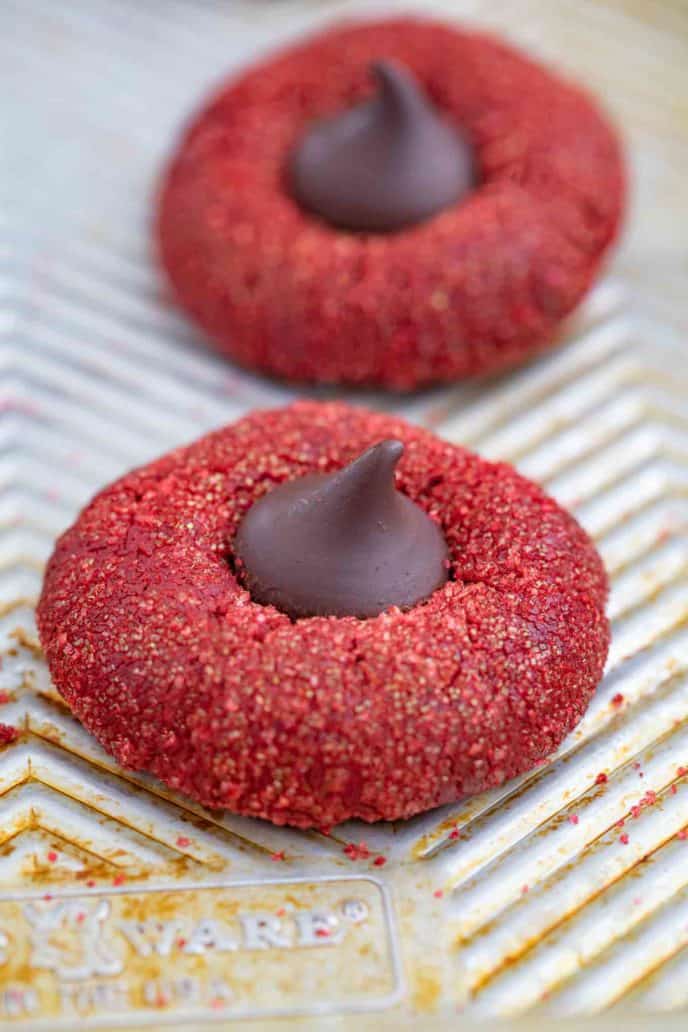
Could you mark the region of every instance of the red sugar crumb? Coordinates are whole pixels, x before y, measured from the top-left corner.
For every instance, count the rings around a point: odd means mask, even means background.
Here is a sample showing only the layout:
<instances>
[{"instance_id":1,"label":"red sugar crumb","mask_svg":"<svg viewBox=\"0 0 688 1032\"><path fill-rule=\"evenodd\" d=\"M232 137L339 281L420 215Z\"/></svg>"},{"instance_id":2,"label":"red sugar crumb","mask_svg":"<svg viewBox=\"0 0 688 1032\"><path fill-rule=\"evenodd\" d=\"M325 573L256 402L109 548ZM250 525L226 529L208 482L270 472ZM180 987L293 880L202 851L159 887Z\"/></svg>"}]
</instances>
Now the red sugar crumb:
<instances>
[{"instance_id":1,"label":"red sugar crumb","mask_svg":"<svg viewBox=\"0 0 688 1032\"><path fill-rule=\"evenodd\" d=\"M47 858L50 863L55 863L58 858L58 853L52 850L47 853Z\"/></svg>"},{"instance_id":2,"label":"red sugar crumb","mask_svg":"<svg viewBox=\"0 0 688 1032\"><path fill-rule=\"evenodd\" d=\"M0 691L0 705L8 703L12 699L9 693L5 691Z\"/></svg>"},{"instance_id":3,"label":"red sugar crumb","mask_svg":"<svg viewBox=\"0 0 688 1032\"><path fill-rule=\"evenodd\" d=\"M637 805L632 806L630 811L631 815L634 819L638 819L641 815L642 807L640 804L635 804Z\"/></svg>"},{"instance_id":4,"label":"red sugar crumb","mask_svg":"<svg viewBox=\"0 0 688 1032\"><path fill-rule=\"evenodd\" d=\"M682 777L688 774L688 768L683 766L679 766L677 770L677 775L678 777Z\"/></svg>"},{"instance_id":5,"label":"red sugar crumb","mask_svg":"<svg viewBox=\"0 0 688 1032\"><path fill-rule=\"evenodd\" d=\"M506 466L494 465L397 418L336 403L306 402L254 414L130 474L98 495L61 539L48 566L38 613L40 635L55 683L99 741L127 768L144 769L205 805L300 827L329 827L351 818L398 820L514 777L551 752L582 716L601 676L608 645L608 627L603 608L608 586L598 554L571 516ZM372 443L392 436L407 445L398 467L398 484L408 496L443 516L455 577L409 613L390 611L373 620L339 618L291 620L275 608L253 604L224 557L244 511L268 487L303 473L339 469ZM151 555L126 548L133 524L155 544ZM141 700L165 718L155 722L144 717ZM477 664L493 671L494 679L473 676ZM543 640L534 648L532 622L538 620ZM367 849L353 852L356 859L372 859ZM176 845L182 850L191 840L180 834ZM402 753L414 756L414 763L399 763ZM190 691L174 686L181 674ZM167 480L169 495L158 489Z\"/></svg>"},{"instance_id":6,"label":"red sugar crumb","mask_svg":"<svg viewBox=\"0 0 688 1032\"><path fill-rule=\"evenodd\" d=\"M571 814L568 818L569 822L574 825L578 825L579 821L579 817L575 814Z\"/></svg>"},{"instance_id":7,"label":"red sugar crumb","mask_svg":"<svg viewBox=\"0 0 688 1032\"><path fill-rule=\"evenodd\" d=\"M77 923L83 923L86 917L85 913L81 912L79 912L76 916Z\"/></svg>"},{"instance_id":8,"label":"red sugar crumb","mask_svg":"<svg viewBox=\"0 0 688 1032\"><path fill-rule=\"evenodd\" d=\"M677 785L673 783L670 787L670 791L672 795L676 795L678 790Z\"/></svg>"},{"instance_id":9,"label":"red sugar crumb","mask_svg":"<svg viewBox=\"0 0 688 1032\"><path fill-rule=\"evenodd\" d=\"M458 840L460 837L460 831L456 828L455 828L450 832L449 836L449 840Z\"/></svg>"},{"instance_id":10,"label":"red sugar crumb","mask_svg":"<svg viewBox=\"0 0 688 1032\"><path fill-rule=\"evenodd\" d=\"M191 843L191 839L185 836L179 836L176 840L176 845L181 848L187 848Z\"/></svg>"},{"instance_id":11,"label":"red sugar crumb","mask_svg":"<svg viewBox=\"0 0 688 1032\"><path fill-rule=\"evenodd\" d=\"M438 899L442 898L444 896L444 892L442 889L438 889L433 892L433 896Z\"/></svg>"},{"instance_id":12,"label":"red sugar crumb","mask_svg":"<svg viewBox=\"0 0 688 1032\"><path fill-rule=\"evenodd\" d=\"M349 843L344 846L342 850L347 857L352 860L367 859L370 857L370 851L364 841L362 841L357 845L354 843Z\"/></svg>"},{"instance_id":13,"label":"red sugar crumb","mask_svg":"<svg viewBox=\"0 0 688 1032\"><path fill-rule=\"evenodd\" d=\"M226 1001L223 999L218 997L214 997L211 1001L211 1007L216 1010L223 1009L226 1005Z\"/></svg>"},{"instance_id":14,"label":"red sugar crumb","mask_svg":"<svg viewBox=\"0 0 688 1032\"><path fill-rule=\"evenodd\" d=\"M617 693L612 697L611 702L612 706L617 707L621 706L624 701L624 695L621 693Z\"/></svg>"},{"instance_id":15,"label":"red sugar crumb","mask_svg":"<svg viewBox=\"0 0 688 1032\"><path fill-rule=\"evenodd\" d=\"M0 722L0 745L10 744L18 738L20 733L17 728Z\"/></svg>"},{"instance_id":16,"label":"red sugar crumb","mask_svg":"<svg viewBox=\"0 0 688 1032\"><path fill-rule=\"evenodd\" d=\"M179 949L183 949L186 945L187 944L187 940L185 938L181 937L177 939L176 944Z\"/></svg>"},{"instance_id":17,"label":"red sugar crumb","mask_svg":"<svg viewBox=\"0 0 688 1032\"><path fill-rule=\"evenodd\" d=\"M627 845L629 842L629 835L626 833L624 833L619 836L619 840L622 844Z\"/></svg>"},{"instance_id":18,"label":"red sugar crumb","mask_svg":"<svg viewBox=\"0 0 688 1032\"><path fill-rule=\"evenodd\" d=\"M325 938L329 937L331 933L328 929L320 927L317 928L315 933L317 937Z\"/></svg>"},{"instance_id":19,"label":"red sugar crumb","mask_svg":"<svg viewBox=\"0 0 688 1032\"><path fill-rule=\"evenodd\" d=\"M387 859L384 855L379 855L373 860L373 865L377 867L382 867L387 863Z\"/></svg>"},{"instance_id":20,"label":"red sugar crumb","mask_svg":"<svg viewBox=\"0 0 688 1032\"><path fill-rule=\"evenodd\" d=\"M94 879L90 879L85 882L87 887L95 887L96 883Z\"/></svg>"},{"instance_id":21,"label":"red sugar crumb","mask_svg":"<svg viewBox=\"0 0 688 1032\"><path fill-rule=\"evenodd\" d=\"M521 895L525 895L529 893L529 886L528 884L524 884L521 888Z\"/></svg>"},{"instance_id":22,"label":"red sugar crumb","mask_svg":"<svg viewBox=\"0 0 688 1032\"><path fill-rule=\"evenodd\" d=\"M280 851L271 853L270 858L273 862L285 861L286 857L284 851Z\"/></svg>"},{"instance_id":23,"label":"red sugar crumb","mask_svg":"<svg viewBox=\"0 0 688 1032\"><path fill-rule=\"evenodd\" d=\"M286 914L286 910L285 907L279 907L275 912L276 916L281 917L282 917Z\"/></svg>"},{"instance_id":24,"label":"red sugar crumb","mask_svg":"<svg viewBox=\"0 0 688 1032\"><path fill-rule=\"evenodd\" d=\"M125 883L126 879L125 875L121 874L117 874L113 879L112 884L115 886L119 886Z\"/></svg>"},{"instance_id":25,"label":"red sugar crumb","mask_svg":"<svg viewBox=\"0 0 688 1032\"><path fill-rule=\"evenodd\" d=\"M641 766L641 763L637 761L636 760L633 764L633 769L638 770L640 770Z\"/></svg>"},{"instance_id":26,"label":"red sugar crumb","mask_svg":"<svg viewBox=\"0 0 688 1032\"><path fill-rule=\"evenodd\" d=\"M595 784L599 785L608 783L608 776L605 772L601 772L596 775Z\"/></svg>"},{"instance_id":27,"label":"red sugar crumb","mask_svg":"<svg viewBox=\"0 0 688 1032\"><path fill-rule=\"evenodd\" d=\"M53 898L52 894L48 893L45 893L41 898L45 901L51 901Z\"/></svg>"},{"instance_id":28,"label":"red sugar crumb","mask_svg":"<svg viewBox=\"0 0 688 1032\"><path fill-rule=\"evenodd\" d=\"M625 818L624 820L623 818L616 822L616 827L621 828L625 827Z\"/></svg>"},{"instance_id":29,"label":"red sugar crumb","mask_svg":"<svg viewBox=\"0 0 688 1032\"><path fill-rule=\"evenodd\" d=\"M685 840L688 839L688 829L685 828L680 830L677 834L677 838L681 840Z\"/></svg>"}]
</instances>

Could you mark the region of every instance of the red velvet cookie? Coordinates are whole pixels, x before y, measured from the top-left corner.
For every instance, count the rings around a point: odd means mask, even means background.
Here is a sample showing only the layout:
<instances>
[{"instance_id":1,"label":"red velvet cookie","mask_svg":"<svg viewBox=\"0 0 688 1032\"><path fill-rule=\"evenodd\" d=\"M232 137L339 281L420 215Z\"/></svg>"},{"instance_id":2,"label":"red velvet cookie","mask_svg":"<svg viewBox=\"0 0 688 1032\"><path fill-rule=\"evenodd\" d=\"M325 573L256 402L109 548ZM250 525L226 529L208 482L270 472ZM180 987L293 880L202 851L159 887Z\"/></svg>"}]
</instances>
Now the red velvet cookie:
<instances>
[{"instance_id":1,"label":"red velvet cookie","mask_svg":"<svg viewBox=\"0 0 688 1032\"><path fill-rule=\"evenodd\" d=\"M588 94L494 37L425 20L403 18L336 28L272 57L223 87L192 122L173 157L160 192L156 230L161 258L178 300L207 332L217 348L246 366L290 380L379 385L401 390L497 370L553 343L557 327L588 290L619 227L625 190L623 162L615 133ZM298 204L290 177L295 146L319 119L339 116L375 95L370 66L381 58L407 71L442 120L471 143L476 175L473 187L438 213L399 231L358 233L339 228Z\"/></svg>"},{"instance_id":2,"label":"red velvet cookie","mask_svg":"<svg viewBox=\"0 0 688 1032\"><path fill-rule=\"evenodd\" d=\"M355 816L369 821L401 818L498 784L545 759L579 720L600 678L608 647L608 627L604 612L607 584L599 555L576 521L538 488L506 465L494 464L400 420L334 403L301 402L285 409L257 413L130 473L100 493L59 541L48 566L37 615L40 635L55 684L83 723L124 766L147 771L204 804L291 825L325 827ZM371 617L313 617L294 620L273 607L253 601L236 574L235 533L255 501L295 477L339 469L371 445L391 436L406 446L397 470L397 487L440 524L448 549L450 579L421 604Z\"/></svg>"}]
</instances>

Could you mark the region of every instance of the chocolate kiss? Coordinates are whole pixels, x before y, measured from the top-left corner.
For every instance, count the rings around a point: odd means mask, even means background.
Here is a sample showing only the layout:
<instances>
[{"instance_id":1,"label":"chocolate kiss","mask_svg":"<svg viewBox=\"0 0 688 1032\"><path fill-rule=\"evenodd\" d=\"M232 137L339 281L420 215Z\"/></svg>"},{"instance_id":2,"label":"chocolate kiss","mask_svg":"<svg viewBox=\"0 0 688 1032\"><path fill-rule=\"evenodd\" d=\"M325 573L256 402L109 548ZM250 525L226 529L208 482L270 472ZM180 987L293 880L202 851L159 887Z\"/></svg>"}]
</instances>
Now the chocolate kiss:
<instances>
[{"instance_id":1,"label":"chocolate kiss","mask_svg":"<svg viewBox=\"0 0 688 1032\"><path fill-rule=\"evenodd\" d=\"M386 440L370 448L348 466L332 474L312 474L281 484L253 504L239 526L233 548L254 601L273 606L295 618L314 616L343 616L372 617L393 606L406 610L428 597L447 580L447 547L440 529L421 508L394 487L394 469L403 452L403 444L396 440Z\"/></svg>"},{"instance_id":2,"label":"chocolate kiss","mask_svg":"<svg viewBox=\"0 0 688 1032\"><path fill-rule=\"evenodd\" d=\"M343 228L360 231L383 232L398 230L425 219L455 203L474 184L473 157L467 141L441 119L409 71L394 61L381 61L372 66L379 85L379 93L371 100L312 126L293 151L290 164L291 185L294 195L302 207Z\"/></svg>"}]
</instances>

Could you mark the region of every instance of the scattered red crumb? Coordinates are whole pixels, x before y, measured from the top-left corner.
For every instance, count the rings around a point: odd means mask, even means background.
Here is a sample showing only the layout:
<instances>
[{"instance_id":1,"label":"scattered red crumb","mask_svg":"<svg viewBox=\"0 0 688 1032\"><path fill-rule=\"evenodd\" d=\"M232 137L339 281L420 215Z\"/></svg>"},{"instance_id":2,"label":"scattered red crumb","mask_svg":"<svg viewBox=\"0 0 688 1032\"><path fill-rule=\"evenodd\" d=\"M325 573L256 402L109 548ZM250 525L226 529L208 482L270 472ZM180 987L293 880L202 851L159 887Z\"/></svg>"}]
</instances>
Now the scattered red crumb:
<instances>
[{"instance_id":1,"label":"scattered red crumb","mask_svg":"<svg viewBox=\"0 0 688 1032\"><path fill-rule=\"evenodd\" d=\"M438 889L433 892L433 896L438 899L442 898L444 896L444 892L442 889Z\"/></svg>"},{"instance_id":2,"label":"scattered red crumb","mask_svg":"<svg viewBox=\"0 0 688 1032\"><path fill-rule=\"evenodd\" d=\"M617 707L621 706L624 701L624 695L621 693L617 693L612 697L611 702L612 706Z\"/></svg>"},{"instance_id":3,"label":"scattered red crumb","mask_svg":"<svg viewBox=\"0 0 688 1032\"><path fill-rule=\"evenodd\" d=\"M95 887L96 883L93 879L89 879L85 883L87 887Z\"/></svg>"},{"instance_id":4,"label":"scattered red crumb","mask_svg":"<svg viewBox=\"0 0 688 1032\"><path fill-rule=\"evenodd\" d=\"M638 775L640 779L641 778L644 778L644 773L643 771L639 771Z\"/></svg>"},{"instance_id":5,"label":"scattered red crumb","mask_svg":"<svg viewBox=\"0 0 688 1032\"><path fill-rule=\"evenodd\" d=\"M529 893L529 886L528 884L524 884L521 888L521 895L525 895Z\"/></svg>"},{"instance_id":6,"label":"scattered red crumb","mask_svg":"<svg viewBox=\"0 0 688 1032\"><path fill-rule=\"evenodd\" d=\"M76 915L76 919L77 923L81 923L85 920L86 916L84 912L80 912Z\"/></svg>"},{"instance_id":7,"label":"scattered red crumb","mask_svg":"<svg viewBox=\"0 0 688 1032\"><path fill-rule=\"evenodd\" d=\"M387 859L384 855L379 855L373 860L373 865L377 867L382 867L387 863Z\"/></svg>"},{"instance_id":8,"label":"scattered red crumb","mask_svg":"<svg viewBox=\"0 0 688 1032\"><path fill-rule=\"evenodd\" d=\"M568 818L569 822L574 825L578 825L579 821L579 817L575 814L571 814Z\"/></svg>"},{"instance_id":9,"label":"scattered red crumb","mask_svg":"<svg viewBox=\"0 0 688 1032\"><path fill-rule=\"evenodd\" d=\"M271 853L270 858L274 862L285 861L286 857L284 851L279 851Z\"/></svg>"},{"instance_id":10,"label":"scattered red crumb","mask_svg":"<svg viewBox=\"0 0 688 1032\"><path fill-rule=\"evenodd\" d=\"M112 885L119 886L125 883L126 879L125 874L117 874L113 879Z\"/></svg>"},{"instance_id":11,"label":"scattered red crumb","mask_svg":"<svg viewBox=\"0 0 688 1032\"><path fill-rule=\"evenodd\" d=\"M191 842L190 838L183 836L179 836L176 840L176 845L181 848L185 848L189 846Z\"/></svg>"},{"instance_id":12,"label":"scattered red crumb","mask_svg":"<svg viewBox=\"0 0 688 1032\"><path fill-rule=\"evenodd\" d=\"M672 795L676 795L678 790L677 785L673 783L670 787L670 791Z\"/></svg>"},{"instance_id":13,"label":"scattered red crumb","mask_svg":"<svg viewBox=\"0 0 688 1032\"><path fill-rule=\"evenodd\" d=\"M176 944L179 949L183 949L186 945L187 941L185 938L181 937L177 939Z\"/></svg>"},{"instance_id":14,"label":"scattered red crumb","mask_svg":"<svg viewBox=\"0 0 688 1032\"><path fill-rule=\"evenodd\" d=\"M449 836L449 840L456 840L460 838L460 833L459 829L455 828L450 832Z\"/></svg>"},{"instance_id":15,"label":"scattered red crumb","mask_svg":"<svg viewBox=\"0 0 688 1032\"><path fill-rule=\"evenodd\" d=\"M623 818L616 822L616 827L621 828L625 827L625 819Z\"/></svg>"},{"instance_id":16,"label":"scattered red crumb","mask_svg":"<svg viewBox=\"0 0 688 1032\"><path fill-rule=\"evenodd\" d=\"M127 768L144 769L205 804L301 827L322 827L354 817L397 820L514 777L551 752L580 719L599 680L607 651L606 578L595 548L570 515L508 467L487 462L397 418L336 403L301 402L286 408L256 413L163 458L103 490L61 539L47 569L38 615L41 638L56 685L100 741ZM371 620L344 618L291 620L274 608L253 604L226 561L227 547L246 507L268 487L303 473L339 469L373 441L395 437L407 445L397 471L400 488L443 519L455 577L409 614L391 611ZM195 689L187 694L175 684L180 671ZM373 860L370 851L355 847L347 857ZM473 675L486 662L492 674L486 681ZM414 764L398 762L404 750L413 752ZM131 532L149 540L142 554ZM144 718L144 711L165 714L158 722ZM533 620L543 641L533 645ZM145 599L131 586L146 583ZM206 674L199 675L199 656L204 657ZM180 834L179 849L191 841Z\"/></svg>"},{"instance_id":17,"label":"scattered red crumb","mask_svg":"<svg viewBox=\"0 0 688 1032\"><path fill-rule=\"evenodd\" d=\"M596 775L595 784L599 785L608 783L608 776L605 772L601 772Z\"/></svg>"},{"instance_id":18,"label":"scattered red crumb","mask_svg":"<svg viewBox=\"0 0 688 1032\"><path fill-rule=\"evenodd\" d=\"M216 1010L223 1009L226 1005L226 1001L219 997L214 997L211 1001L211 1007Z\"/></svg>"},{"instance_id":19,"label":"scattered red crumb","mask_svg":"<svg viewBox=\"0 0 688 1032\"><path fill-rule=\"evenodd\" d=\"M315 932L316 936L323 938L329 937L331 933L328 929L322 927L318 927Z\"/></svg>"},{"instance_id":20,"label":"scattered red crumb","mask_svg":"<svg viewBox=\"0 0 688 1032\"><path fill-rule=\"evenodd\" d=\"M48 893L45 893L42 897L44 901L51 901L53 898L52 894Z\"/></svg>"},{"instance_id":21,"label":"scattered red crumb","mask_svg":"<svg viewBox=\"0 0 688 1032\"><path fill-rule=\"evenodd\" d=\"M636 760L633 764L633 769L638 770L641 768L641 763L637 761Z\"/></svg>"},{"instance_id":22,"label":"scattered red crumb","mask_svg":"<svg viewBox=\"0 0 688 1032\"><path fill-rule=\"evenodd\" d=\"M286 914L286 910L285 907L279 907L276 911L276 916L281 917L282 917Z\"/></svg>"},{"instance_id":23,"label":"scattered red crumb","mask_svg":"<svg viewBox=\"0 0 688 1032\"><path fill-rule=\"evenodd\" d=\"M681 840L685 840L688 839L688 829L685 828L680 830L677 834L677 838Z\"/></svg>"},{"instance_id":24,"label":"scattered red crumb","mask_svg":"<svg viewBox=\"0 0 688 1032\"><path fill-rule=\"evenodd\" d=\"M635 819L639 818L643 807L639 804L635 804L637 805L632 806L630 812L632 817Z\"/></svg>"},{"instance_id":25,"label":"scattered red crumb","mask_svg":"<svg viewBox=\"0 0 688 1032\"><path fill-rule=\"evenodd\" d=\"M55 863L58 858L58 853L52 850L47 853L47 858L50 863Z\"/></svg>"},{"instance_id":26,"label":"scattered red crumb","mask_svg":"<svg viewBox=\"0 0 688 1032\"><path fill-rule=\"evenodd\" d=\"M688 768L684 766L680 766L677 770L677 775L678 777L682 777L688 774Z\"/></svg>"},{"instance_id":27,"label":"scattered red crumb","mask_svg":"<svg viewBox=\"0 0 688 1032\"><path fill-rule=\"evenodd\" d=\"M619 836L619 840L621 843L625 845L629 843L629 835L626 833L624 833Z\"/></svg>"},{"instance_id":28,"label":"scattered red crumb","mask_svg":"<svg viewBox=\"0 0 688 1032\"><path fill-rule=\"evenodd\" d=\"M344 853L350 860L368 859L370 856L370 851L364 841L361 841L357 846L354 842L346 844L343 848Z\"/></svg>"},{"instance_id":29,"label":"scattered red crumb","mask_svg":"<svg viewBox=\"0 0 688 1032\"><path fill-rule=\"evenodd\" d=\"M0 722L0 745L10 744L18 738L20 733L18 729L12 726Z\"/></svg>"},{"instance_id":30,"label":"scattered red crumb","mask_svg":"<svg viewBox=\"0 0 688 1032\"><path fill-rule=\"evenodd\" d=\"M0 691L0 705L8 703L12 699L8 692L4 691Z\"/></svg>"}]
</instances>

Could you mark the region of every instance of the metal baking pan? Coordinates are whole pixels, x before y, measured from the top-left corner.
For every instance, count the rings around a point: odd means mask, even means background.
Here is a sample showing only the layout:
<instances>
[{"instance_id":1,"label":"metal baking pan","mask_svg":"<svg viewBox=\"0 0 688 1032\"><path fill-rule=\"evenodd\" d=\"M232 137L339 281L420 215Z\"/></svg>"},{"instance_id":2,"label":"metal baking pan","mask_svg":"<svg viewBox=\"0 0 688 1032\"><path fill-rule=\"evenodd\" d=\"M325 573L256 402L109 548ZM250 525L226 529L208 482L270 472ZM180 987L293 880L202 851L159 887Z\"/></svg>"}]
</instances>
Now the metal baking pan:
<instances>
[{"instance_id":1,"label":"metal baking pan","mask_svg":"<svg viewBox=\"0 0 688 1032\"><path fill-rule=\"evenodd\" d=\"M561 348L507 377L407 398L354 396L428 425L441 435L517 464L572 509L596 539L612 576L613 641L606 676L584 720L548 765L495 791L396 825L340 825L329 838L204 810L149 779L119 769L72 717L51 686L36 637L33 608L51 543L96 489L121 472L254 407L283 403L294 392L239 371L207 352L165 297L148 249L148 215L155 174L176 130L202 92L228 69L336 13L366 13L381 5L359 2L215 2L211 0L6 0L0 13L0 58L6 125L0 188L0 630L2 649L0 721L18 732L0 751L0 1029L200 1027L251 1019L251 1028L431 1028L550 1027L570 1018L571 1028L685 1028L688 1021L688 822L688 362L684 345L688 316L675 230L686 209L686 128L679 81L688 51L688 19L683 4L604 3L580 4L431 2L408 5L492 25L590 80L624 125L634 165L636 206L616 264L567 328Z\"/></svg>"}]
</instances>

